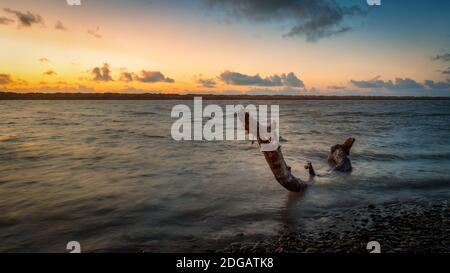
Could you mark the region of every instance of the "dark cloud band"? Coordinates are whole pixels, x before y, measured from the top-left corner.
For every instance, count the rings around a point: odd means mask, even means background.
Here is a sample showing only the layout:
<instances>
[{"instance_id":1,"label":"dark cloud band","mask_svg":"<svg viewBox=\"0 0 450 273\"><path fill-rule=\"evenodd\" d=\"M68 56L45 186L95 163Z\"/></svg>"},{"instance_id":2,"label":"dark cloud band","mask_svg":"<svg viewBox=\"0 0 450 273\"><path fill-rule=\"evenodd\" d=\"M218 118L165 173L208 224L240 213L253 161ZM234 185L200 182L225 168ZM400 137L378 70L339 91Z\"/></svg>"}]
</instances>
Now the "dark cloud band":
<instances>
[{"instance_id":1,"label":"dark cloud band","mask_svg":"<svg viewBox=\"0 0 450 273\"><path fill-rule=\"evenodd\" d=\"M169 83L173 83L176 82L172 79L163 75L161 72L157 71L147 71L143 70L137 78L138 81L146 83L164 82Z\"/></svg>"},{"instance_id":2,"label":"dark cloud band","mask_svg":"<svg viewBox=\"0 0 450 273\"><path fill-rule=\"evenodd\" d=\"M263 78L257 74L253 76L240 73L239 72L225 71L219 77L222 81L229 85L252 86L278 87L282 86L291 87L296 87L300 88L304 87L304 83L292 72L287 74L275 75L269 77Z\"/></svg>"},{"instance_id":3,"label":"dark cloud band","mask_svg":"<svg viewBox=\"0 0 450 273\"><path fill-rule=\"evenodd\" d=\"M446 53L444 54L438 55L432 58L433 60L437 61L450 62L450 53Z\"/></svg>"},{"instance_id":4,"label":"dark cloud band","mask_svg":"<svg viewBox=\"0 0 450 273\"><path fill-rule=\"evenodd\" d=\"M393 81L384 81L379 79L379 76L369 81L361 81L351 80L351 83L355 86L361 89L368 89L377 90L384 89L390 91L414 92L421 91L450 91L450 82L437 82L430 80L426 80L423 84L416 81L412 79L406 78L398 78Z\"/></svg>"},{"instance_id":5,"label":"dark cloud band","mask_svg":"<svg viewBox=\"0 0 450 273\"><path fill-rule=\"evenodd\" d=\"M366 14L359 6L355 5L349 6L345 6L334 0L267 0L263 1L259 0L208 0L209 6L223 8L227 15L237 18L242 18L257 22L283 21L291 24L290 29L284 36L289 37L293 37L300 36L305 37L307 41L313 42L323 38L347 32L352 28L344 25L345 18L353 16L362 16Z\"/></svg>"},{"instance_id":6,"label":"dark cloud band","mask_svg":"<svg viewBox=\"0 0 450 273\"><path fill-rule=\"evenodd\" d=\"M27 12L23 12L6 8L4 8L4 11L8 13L14 14L17 18L19 22L19 26L27 27L31 27L34 24L44 24L44 21L42 17L38 14L32 13L28 11Z\"/></svg>"}]
</instances>

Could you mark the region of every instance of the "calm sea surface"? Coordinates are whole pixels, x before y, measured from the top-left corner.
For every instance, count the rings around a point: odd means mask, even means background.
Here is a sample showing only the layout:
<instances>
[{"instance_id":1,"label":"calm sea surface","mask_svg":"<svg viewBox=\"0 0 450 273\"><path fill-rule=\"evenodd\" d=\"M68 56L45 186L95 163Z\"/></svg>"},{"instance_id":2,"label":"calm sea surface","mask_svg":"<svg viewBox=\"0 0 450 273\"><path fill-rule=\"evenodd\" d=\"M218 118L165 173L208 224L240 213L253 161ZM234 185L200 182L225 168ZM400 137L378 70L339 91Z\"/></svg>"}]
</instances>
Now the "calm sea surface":
<instances>
[{"instance_id":1,"label":"calm sea surface","mask_svg":"<svg viewBox=\"0 0 450 273\"><path fill-rule=\"evenodd\" d=\"M319 171L327 171L326 159L330 146L342 142L348 137L356 137L356 142L351 154L354 170L350 175L337 174L315 179L311 186L302 196L291 195L276 182L257 146L247 141L205 142L177 142L172 140L170 132L174 120L169 115L174 104L193 104L186 101L0 101L0 251L37 252L66 252L65 247L68 241L80 241L83 251L136 248L151 246L154 251L178 251L193 241L222 239L239 233L250 234L274 234L283 224L298 225L308 228L334 221L325 217L329 211L346 211L356 206L414 199L449 198L450 185L450 101L317 101L203 102L223 105L245 103L280 104L280 129L284 154L295 175L307 181L308 177L303 165L306 160L311 160Z\"/></svg>"}]
</instances>

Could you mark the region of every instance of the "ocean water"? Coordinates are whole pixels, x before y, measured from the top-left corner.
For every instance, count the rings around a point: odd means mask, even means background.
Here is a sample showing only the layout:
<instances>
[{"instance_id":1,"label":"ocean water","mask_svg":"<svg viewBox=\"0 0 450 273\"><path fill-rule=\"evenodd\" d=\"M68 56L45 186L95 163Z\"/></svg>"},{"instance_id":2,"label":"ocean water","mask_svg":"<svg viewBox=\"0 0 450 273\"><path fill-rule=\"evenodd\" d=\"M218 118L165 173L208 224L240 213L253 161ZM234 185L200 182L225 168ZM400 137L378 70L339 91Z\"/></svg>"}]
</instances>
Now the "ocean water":
<instances>
[{"instance_id":1,"label":"ocean water","mask_svg":"<svg viewBox=\"0 0 450 273\"><path fill-rule=\"evenodd\" d=\"M334 174L309 181L312 185L302 194L290 194L276 182L257 146L248 141L176 142L171 138L170 129L175 120L169 116L174 104L192 104L192 101L0 101L0 252L64 252L68 241L80 241L83 251L116 250L132 251L148 247L153 251L179 251L201 241L222 239L238 234L271 236L284 225L301 226L311 229L334 222L325 216L331 211L343 212L357 206L418 199L449 198L450 185L450 101L204 101L204 104L280 104L280 129L283 153L294 174L308 182L309 178L303 164L310 159L320 173L328 169L326 158L330 147L350 137L357 138L351 154L354 171L350 174Z\"/></svg>"}]
</instances>

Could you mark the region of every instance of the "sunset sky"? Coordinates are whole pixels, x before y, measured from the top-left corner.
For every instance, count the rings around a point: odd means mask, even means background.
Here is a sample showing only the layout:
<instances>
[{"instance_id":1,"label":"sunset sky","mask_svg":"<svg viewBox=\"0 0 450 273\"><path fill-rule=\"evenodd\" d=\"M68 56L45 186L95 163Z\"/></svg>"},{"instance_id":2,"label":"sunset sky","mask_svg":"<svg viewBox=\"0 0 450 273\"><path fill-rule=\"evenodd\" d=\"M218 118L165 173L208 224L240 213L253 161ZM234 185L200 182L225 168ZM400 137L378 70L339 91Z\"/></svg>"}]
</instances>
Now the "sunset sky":
<instances>
[{"instance_id":1,"label":"sunset sky","mask_svg":"<svg viewBox=\"0 0 450 273\"><path fill-rule=\"evenodd\" d=\"M382 0L382 6L371 7L363 0L330 1L290 0L283 1L233 0L160 1L154 0L82 0L82 6L68 6L65 0L0 0L0 91L29 92L132 92L260 94L401 95L450 96L450 1L442 0L423 1L415 0Z\"/></svg>"}]
</instances>

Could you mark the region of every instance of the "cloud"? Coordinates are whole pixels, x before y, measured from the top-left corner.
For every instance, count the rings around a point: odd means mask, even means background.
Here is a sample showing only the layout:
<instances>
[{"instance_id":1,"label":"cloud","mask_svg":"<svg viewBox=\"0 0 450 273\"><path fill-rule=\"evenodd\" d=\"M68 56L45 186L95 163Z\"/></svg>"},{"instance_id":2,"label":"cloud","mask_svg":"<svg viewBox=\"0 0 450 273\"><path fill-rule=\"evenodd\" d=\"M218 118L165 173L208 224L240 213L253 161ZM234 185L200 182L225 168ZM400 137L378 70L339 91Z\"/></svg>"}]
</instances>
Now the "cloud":
<instances>
[{"instance_id":1,"label":"cloud","mask_svg":"<svg viewBox=\"0 0 450 273\"><path fill-rule=\"evenodd\" d=\"M120 68L121 72L120 74L119 81L126 82L131 82L136 81L146 83L154 83L159 82L174 83L175 81L158 71L152 71L142 70L138 76L136 73L126 71L126 68ZM113 81L111 74L112 72L109 65L106 63L101 67L95 67L91 72L94 76L93 81L99 81L104 82ZM79 80L86 80L83 77Z\"/></svg>"},{"instance_id":2,"label":"cloud","mask_svg":"<svg viewBox=\"0 0 450 273\"><path fill-rule=\"evenodd\" d=\"M99 81L104 82L113 81L113 80L110 75L111 73L109 66L106 62L101 68L99 67L95 67L91 72L94 76L93 80L95 81Z\"/></svg>"},{"instance_id":3,"label":"cloud","mask_svg":"<svg viewBox=\"0 0 450 273\"><path fill-rule=\"evenodd\" d=\"M0 25L6 25L14 22L15 21L11 19L6 17L0 17Z\"/></svg>"},{"instance_id":4,"label":"cloud","mask_svg":"<svg viewBox=\"0 0 450 273\"><path fill-rule=\"evenodd\" d=\"M408 78L402 79L404 78L396 78L394 83L392 80L386 81L380 80L380 76L378 76L373 79L368 81L361 81L351 80L351 83L355 86L362 89L381 89L404 90L411 90L424 89L424 86L414 80Z\"/></svg>"},{"instance_id":5,"label":"cloud","mask_svg":"<svg viewBox=\"0 0 450 273\"><path fill-rule=\"evenodd\" d=\"M332 85L327 87L329 88L327 89L336 90L342 90L347 88L344 86Z\"/></svg>"},{"instance_id":6,"label":"cloud","mask_svg":"<svg viewBox=\"0 0 450 273\"><path fill-rule=\"evenodd\" d=\"M87 33L90 35L91 35L97 38L100 38L104 37L99 33L100 30L98 26L96 29L88 29Z\"/></svg>"},{"instance_id":7,"label":"cloud","mask_svg":"<svg viewBox=\"0 0 450 273\"><path fill-rule=\"evenodd\" d=\"M258 74L254 75L254 76L242 74L243 73L228 71L224 71L219 77L222 81L229 85L250 86L259 86L274 87L278 86L297 87L304 87L304 83L293 73L291 72L287 74L275 75L263 78Z\"/></svg>"},{"instance_id":8,"label":"cloud","mask_svg":"<svg viewBox=\"0 0 450 273\"><path fill-rule=\"evenodd\" d=\"M306 41L314 42L322 38L328 37L349 31L351 28L343 24L347 17L358 16L362 16L366 14L358 5L346 6L334 0L268 0L264 1L256 0L208 0L210 7L221 7L225 9L226 14L238 18L243 18L255 22L268 22L279 21L289 24L290 30L283 35L286 37L294 37L298 36L305 37Z\"/></svg>"},{"instance_id":9,"label":"cloud","mask_svg":"<svg viewBox=\"0 0 450 273\"><path fill-rule=\"evenodd\" d=\"M380 80L379 76L369 81L359 81L351 80L351 83L358 88L363 89L377 93L378 92L386 92L391 95L449 95L450 87L450 81L444 82L437 82L430 80L426 80L422 83L421 83L409 78L396 78L395 81L386 81ZM433 94L429 93L433 91Z\"/></svg>"},{"instance_id":10,"label":"cloud","mask_svg":"<svg viewBox=\"0 0 450 273\"><path fill-rule=\"evenodd\" d=\"M52 70L48 70L44 72L43 75L48 76L53 76L58 74L54 71Z\"/></svg>"},{"instance_id":11,"label":"cloud","mask_svg":"<svg viewBox=\"0 0 450 273\"><path fill-rule=\"evenodd\" d=\"M385 88L391 88L394 86L392 81L386 81L380 80L380 76L378 76L373 79L368 81L364 81L351 80L351 83L357 87L360 88L365 89L372 88L370 89Z\"/></svg>"},{"instance_id":12,"label":"cloud","mask_svg":"<svg viewBox=\"0 0 450 273\"><path fill-rule=\"evenodd\" d=\"M270 95L268 96L275 95L283 95L288 96L303 95L308 94L307 91L308 90L289 87L284 87L286 88L279 89L275 89L265 88L248 90L248 91L243 94L252 95Z\"/></svg>"},{"instance_id":13,"label":"cloud","mask_svg":"<svg viewBox=\"0 0 450 273\"><path fill-rule=\"evenodd\" d=\"M446 82L435 82L431 80L426 80L424 83L424 85L431 89L436 90L450 90L450 80L449 80Z\"/></svg>"},{"instance_id":14,"label":"cloud","mask_svg":"<svg viewBox=\"0 0 450 273\"><path fill-rule=\"evenodd\" d=\"M39 58L38 61L42 63L47 63L51 61L47 58L43 57L41 58Z\"/></svg>"},{"instance_id":15,"label":"cloud","mask_svg":"<svg viewBox=\"0 0 450 273\"><path fill-rule=\"evenodd\" d=\"M437 55L431 59L435 61L439 61L445 63L446 63L450 62L450 53L446 53L444 54ZM444 70L440 71L445 75L449 75L450 73L450 66Z\"/></svg>"},{"instance_id":16,"label":"cloud","mask_svg":"<svg viewBox=\"0 0 450 273\"><path fill-rule=\"evenodd\" d=\"M160 72L158 71L148 71L142 70L140 74L140 76L137 76L137 80L141 82L148 83L162 82L171 83L175 82L173 79L166 77Z\"/></svg>"},{"instance_id":17,"label":"cloud","mask_svg":"<svg viewBox=\"0 0 450 273\"><path fill-rule=\"evenodd\" d=\"M284 85L284 86L291 87L304 87L304 83L292 72L289 72L291 73L281 75L282 81Z\"/></svg>"},{"instance_id":18,"label":"cloud","mask_svg":"<svg viewBox=\"0 0 450 273\"><path fill-rule=\"evenodd\" d=\"M28 11L25 13L20 11L14 10L8 8L4 8L4 11L8 13L14 14L17 18L19 22L19 26L27 27L31 27L34 24L44 24L44 21L42 17L38 14L32 13Z\"/></svg>"},{"instance_id":19,"label":"cloud","mask_svg":"<svg viewBox=\"0 0 450 273\"><path fill-rule=\"evenodd\" d=\"M55 29L65 31L69 29L61 22L61 21L57 21L55 25Z\"/></svg>"},{"instance_id":20,"label":"cloud","mask_svg":"<svg viewBox=\"0 0 450 273\"><path fill-rule=\"evenodd\" d=\"M0 85L4 85L13 83L13 79L12 81L11 75L7 74L0 74Z\"/></svg>"},{"instance_id":21,"label":"cloud","mask_svg":"<svg viewBox=\"0 0 450 273\"><path fill-rule=\"evenodd\" d=\"M213 79L198 79L197 82L199 84L203 86L203 87L210 88L214 88L216 85L216 81Z\"/></svg>"},{"instance_id":22,"label":"cloud","mask_svg":"<svg viewBox=\"0 0 450 273\"><path fill-rule=\"evenodd\" d=\"M394 87L396 90L419 90L424 89L424 85L423 85L419 83L414 80L407 78L404 79L400 78L396 78L395 82Z\"/></svg>"},{"instance_id":23,"label":"cloud","mask_svg":"<svg viewBox=\"0 0 450 273\"><path fill-rule=\"evenodd\" d=\"M129 82L134 81L132 80L136 78L136 75L133 73L126 72L122 72L120 76L120 81L127 82Z\"/></svg>"},{"instance_id":24,"label":"cloud","mask_svg":"<svg viewBox=\"0 0 450 273\"><path fill-rule=\"evenodd\" d=\"M231 85L252 86L281 86L281 80L278 81L278 78L273 79L269 78L264 78L266 79L261 78L258 74L251 76L243 74L237 72L225 71L219 77L221 80L227 84Z\"/></svg>"},{"instance_id":25,"label":"cloud","mask_svg":"<svg viewBox=\"0 0 450 273\"><path fill-rule=\"evenodd\" d=\"M434 59L432 60L438 61L449 62L450 60L450 53L444 53L446 54L437 55L431 59Z\"/></svg>"}]
</instances>

